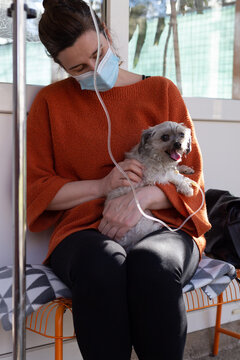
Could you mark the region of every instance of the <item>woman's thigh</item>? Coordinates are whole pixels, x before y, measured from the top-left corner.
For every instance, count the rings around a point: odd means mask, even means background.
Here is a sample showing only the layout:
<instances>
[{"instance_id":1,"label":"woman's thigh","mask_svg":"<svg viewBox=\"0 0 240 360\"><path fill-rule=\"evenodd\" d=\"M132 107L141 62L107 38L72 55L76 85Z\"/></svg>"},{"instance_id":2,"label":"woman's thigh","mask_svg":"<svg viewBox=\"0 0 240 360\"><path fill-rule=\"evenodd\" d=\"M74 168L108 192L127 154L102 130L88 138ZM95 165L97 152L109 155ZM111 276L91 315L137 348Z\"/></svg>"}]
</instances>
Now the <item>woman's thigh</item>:
<instances>
[{"instance_id":1,"label":"woman's thigh","mask_svg":"<svg viewBox=\"0 0 240 360\"><path fill-rule=\"evenodd\" d=\"M50 258L50 264L56 274L71 288L75 277L82 275L86 276L88 272L100 275L104 270L109 273L109 267L112 269L121 267L125 268L127 258L127 265L130 271L135 269L136 276L141 277L138 267L145 269L145 274L147 269L151 272L157 274L160 268L164 271L176 273L183 288L193 275L199 263L199 252L196 244L189 235L182 231L174 232L164 229L150 234L137 244L134 247L127 256L124 249L120 245L94 229L88 230L80 231L70 235L61 242L53 252Z\"/></svg>"},{"instance_id":2,"label":"woman's thigh","mask_svg":"<svg viewBox=\"0 0 240 360\"><path fill-rule=\"evenodd\" d=\"M128 266L138 278L140 275L139 269L140 267L145 275L147 271L153 277L157 279L161 277L162 273L174 275L183 288L189 281L196 271L199 261L199 251L197 246L192 237L182 231L172 232L166 229L162 229L150 234L134 246L130 252L127 259Z\"/></svg>"},{"instance_id":3,"label":"woman's thigh","mask_svg":"<svg viewBox=\"0 0 240 360\"><path fill-rule=\"evenodd\" d=\"M109 277L120 269L125 269L126 252L121 246L96 230L92 229L88 229L74 233L65 238L56 248L53 252L50 258L50 265L59 278L71 289L76 280L91 281L97 282L102 277L103 279Z\"/></svg>"}]
</instances>

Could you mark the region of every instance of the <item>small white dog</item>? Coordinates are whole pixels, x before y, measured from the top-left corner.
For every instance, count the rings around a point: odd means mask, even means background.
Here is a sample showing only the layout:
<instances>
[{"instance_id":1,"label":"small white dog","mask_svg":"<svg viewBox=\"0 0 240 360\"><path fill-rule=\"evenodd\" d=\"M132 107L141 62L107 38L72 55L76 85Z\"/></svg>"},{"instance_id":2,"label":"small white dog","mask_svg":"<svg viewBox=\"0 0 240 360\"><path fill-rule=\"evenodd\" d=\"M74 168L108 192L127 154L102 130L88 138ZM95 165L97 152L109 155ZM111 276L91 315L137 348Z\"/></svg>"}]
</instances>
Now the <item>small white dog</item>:
<instances>
[{"instance_id":1,"label":"small white dog","mask_svg":"<svg viewBox=\"0 0 240 360\"><path fill-rule=\"evenodd\" d=\"M136 188L148 185L153 185L157 183L165 184L170 182L175 185L178 192L188 196L192 196L193 192L191 180L179 173L190 174L194 173L193 169L184 165L180 166L178 165L182 160L182 156L188 154L191 150L191 130L183 125L175 122L167 121L143 131L140 143L133 147L131 151L126 154L126 158L132 158L137 160L144 165L143 176L142 181L135 186ZM123 236L118 242L128 251L140 240L146 235L161 228L161 224L148 219L143 216L138 223ZM120 187L111 191L108 195L106 201L125 194L132 189L129 187ZM145 214L152 215L148 209Z\"/></svg>"}]
</instances>

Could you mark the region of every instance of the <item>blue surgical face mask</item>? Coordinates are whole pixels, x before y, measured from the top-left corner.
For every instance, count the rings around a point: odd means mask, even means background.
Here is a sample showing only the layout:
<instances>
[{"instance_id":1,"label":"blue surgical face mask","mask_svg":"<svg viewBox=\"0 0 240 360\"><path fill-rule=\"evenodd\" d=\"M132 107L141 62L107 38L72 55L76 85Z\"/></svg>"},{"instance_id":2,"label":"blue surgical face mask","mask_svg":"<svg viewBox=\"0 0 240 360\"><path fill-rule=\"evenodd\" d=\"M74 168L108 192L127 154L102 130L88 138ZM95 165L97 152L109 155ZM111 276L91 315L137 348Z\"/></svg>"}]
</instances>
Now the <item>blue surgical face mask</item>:
<instances>
[{"instance_id":1,"label":"blue surgical face mask","mask_svg":"<svg viewBox=\"0 0 240 360\"><path fill-rule=\"evenodd\" d=\"M97 87L99 91L106 91L114 87L118 77L119 67L119 59L112 51L110 47L104 57L98 65L96 77ZM94 71L90 71L73 77L78 81L80 85L82 90L95 90L94 85Z\"/></svg>"}]
</instances>

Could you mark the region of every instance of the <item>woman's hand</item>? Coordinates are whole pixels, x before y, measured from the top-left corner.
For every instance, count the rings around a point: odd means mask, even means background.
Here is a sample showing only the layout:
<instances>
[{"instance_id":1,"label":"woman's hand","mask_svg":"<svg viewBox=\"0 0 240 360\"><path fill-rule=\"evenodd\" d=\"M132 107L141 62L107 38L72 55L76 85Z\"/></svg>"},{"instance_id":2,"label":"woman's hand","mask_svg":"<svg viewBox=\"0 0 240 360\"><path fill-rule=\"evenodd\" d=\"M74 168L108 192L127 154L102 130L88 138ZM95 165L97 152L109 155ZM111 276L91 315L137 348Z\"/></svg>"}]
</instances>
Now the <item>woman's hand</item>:
<instances>
[{"instance_id":1,"label":"woman's hand","mask_svg":"<svg viewBox=\"0 0 240 360\"><path fill-rule=\"evenodd\" d=\"M121 239L128 230L137 224L142 215L139 211L134 200L132 192L126 194L108 201L104 209L103 214L103 218L99 226L99 231L106 235L111 239L117 239L115 240Z\"/></svg>"},{"instance_id":2,"label":"woman's hand","mask_svg":"<svg viewBox=\"0 0 240 360\"><path fill-rule=\"evenodd\" d=\"M136 225L142 216L135 202L132 191L126 194L108 201L104 209L103 213L103 217L100 223L99 227L99 231L106 235L111 239L120 240L125 234L129 230ZM147 209L164 209L168 208L172 206L162 190L155 186L147 186L145 187L137 188L136 191L138 200L143 211Z\"/></svg>"},{"instance_id":3,"label":"woman's hand","mask_svg":"<svg viewBox=\"0 0 240 360\"><path fill-rule=\"evenodd\" d=\"M125 186L130 186L129 182L127 180L117 167L115 166L110 172L109 174L102 179L101 180L102 192L104 196L105 196L112 190L118 187ZM135 184L139 183L142 180L143 166L140 162L134 159L126 159L122 162L118 163L118 164L127 174L130 180Z\"/></svg>"}]
</instances>

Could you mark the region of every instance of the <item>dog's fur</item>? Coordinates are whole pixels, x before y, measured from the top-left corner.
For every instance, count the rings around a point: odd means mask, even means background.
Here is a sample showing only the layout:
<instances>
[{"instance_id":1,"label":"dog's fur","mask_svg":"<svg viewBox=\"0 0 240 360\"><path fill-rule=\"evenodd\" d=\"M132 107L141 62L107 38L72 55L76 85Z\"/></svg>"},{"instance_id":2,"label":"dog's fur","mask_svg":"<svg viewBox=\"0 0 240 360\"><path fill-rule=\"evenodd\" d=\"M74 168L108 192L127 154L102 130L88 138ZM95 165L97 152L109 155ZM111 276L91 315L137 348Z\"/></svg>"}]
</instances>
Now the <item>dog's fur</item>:
<instances>
[{"instance_id":1,"label":"dog's fur","mask_svg":"<svg viewBox=\"0 0 240 360\"><path fill-rule=\"evenodd\" d=\"M136 188L157 183L165 184L170 182L175 185L178 192L188 196L192 196L193 192L191 180L179 173L190 174L194 173L193 169L184 165L180 166L178 165L182 160L182 156L187 155L191 150L191 130L182 124L167 121L143 131L140 143L135 146L130 152L126 153L126 158L131 158L137 160L144 165L143 176L142 181L136 185ZM135 244L146 235L161 228L161 224L148 219L143 216L137 224L137 225L128 231L119 242L127 251ZM119 187L110 192L107 197L106 202L114 198L125 194L132 189L129 187ZM148 215L152 215L150 211L145 211Z\"/></svg>"}]
</instances>

